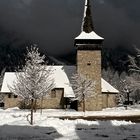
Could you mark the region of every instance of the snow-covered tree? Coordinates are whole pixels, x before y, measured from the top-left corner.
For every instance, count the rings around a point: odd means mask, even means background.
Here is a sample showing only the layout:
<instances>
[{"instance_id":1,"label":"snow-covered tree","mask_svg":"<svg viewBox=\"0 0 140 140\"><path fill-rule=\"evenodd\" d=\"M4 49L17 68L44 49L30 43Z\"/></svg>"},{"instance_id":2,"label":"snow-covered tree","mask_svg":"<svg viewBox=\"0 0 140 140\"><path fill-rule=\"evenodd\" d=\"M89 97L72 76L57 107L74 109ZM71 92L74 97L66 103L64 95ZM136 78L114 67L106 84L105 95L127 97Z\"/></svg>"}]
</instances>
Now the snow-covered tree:
<instances>
[{"instance_id":1,"label":"snow-covered tree","mask_svg":"<svg viewBox=\"0 0 140 140\"><path fill-rule=\"evenodd\" d=\"M130 96L133 91L132 86L131 88L131 84L127 77L126 78L125 80L121 80L120 83L121 92L123 97L121 97L125 99L124 100L123 102L127 102L127 104L130 104Z\"/></svg>"},{"instance_id":2,"label":"snow-covered tree","mask_svg":"<svg viewBox=\"0 0 140 140\"><path fill-rule=\"evenodd\" d=\"M115 71L109 67L110 68L104 69L102 71L102 77L107 81L110 83L114 82L112 81L114 77Z\"/></svg>"},{"instance_id":3,"label":"snow-covered tree","mask_svg":"<svg viewBox=\"0 0 140 140\"><path fill-rule=\"evenodd\" d=\"M120 78L118 72L113 70L114 69L108 68L107 70L103 69L102 72L102 77L113 86L119 90L118 88L119 86Z\"/></svg>"},{"instance_id":4,"label":"snow-covered tree","mask_svg":"<svg viewBox=\"0 0 140 140\"><path fill-rule=\"evenodd\" d=\"M131 75L127 77L127 79L129 82L129 84L132 90L131 97L135 103L138 103L140 100L140 91L139 93L140 89L140 75L139 75L135 73L133 74L131 74Z\"/></svg>"},{"instance_id":5,"label":"snow-covered tree","mask_svg":"<svg viewBox=\"0 0 140 140\"><path fill-rule=\"evenodd\" d=\"M116 96L116 101L119 105L120 103L122 104L126 101L127 101L129 97L128 97L130 93L130 86L127 79L125 78L129 75L127 75L126 72L124 72L119 75L117 71L111 70L113 69L108 68L107 70L103 70L102 74L103 78L107 81L113 86L120 91Z\"/></svg>"},{"instance_id":6,"label":"snow-covered tree","mask_svg":"<svg viewBox=\"0 0 140 140\"><path fill-rule=\"evenodd\" d=\"M136 48L135 47L136 53L137 53L135 57L130 56L129 54L128 58L129 56L130 63L129 68L130 72L132 72L140 74L140 49Z\"/></svg>"},{"instance_id":7,"label":"snow-covered tree","mask_svg":"<svg viewBox=\"0 0 140 140\"><path fill-rule=\"evenodd\" d=\"M4 99L4 95L2 94L0 94L0 103L2 103Z\"/></svg>"},{"instance_id":8,"label":"snow-covered tree","mask_svg":"<svg viewBox=\"0 0 140 140\"><path fill-rule=\"evenodd\" d=\"M6 68L5 68L1 71L0 78L0 89L2 87L2 83L4 75ZM2 94L0 94L0 102L2 103L4 99L4 95Z\"/></svg>"},{"instance_id":9,"label":"snow-covered tree","mask_svg":"<svg viewBox=\"0 0 140 140\"><path fill-rule=\"evenodd\" d=\"M21 72L16 72L16 82L15 80L12 87L10 87L11 92L12 92L17 95L26 100L29 100L31 103L31 119L30 123L33 124L33 109L36 108L36 103L38 99L41 99L49 93L49 92L53 87L53 79L52 81L50 74L51 76L52 71L51 69L46 66L48 65L44 65L45 61L44 63L45 55L41 56L39 52L38 53L38 48L35 47L37 46L31 46L30 51L27 47L27 55L25 61L25 66L19 71Z\"/></svg>"},{"instance_id":10,"label":"snow-covered tree","mask_svg":"<svg viewBox=\"0 0 140 140\"><path fill-rule=\"evenodd\" d=\"M85 112L86 106L85 108L85 103L86 99L92 97L96 95L95 90L94 92L95 86L95 82L81 74L76 74L78 73L72 75L74 76L71 77L71 81L72 87L74 91L75 95L75 98L72 100L77 100L81 103L83 104L83 112Z\"/></svg>"},{"instance_id":11,"label":"snow-covered tree","mask_svg":"<svg viewBox=\"0 0 140 140\"><path fill-rule=\"evenodd\" d=\"M140 49L139 49L135 47L136 52L136 56L133 56L135 57L129 55L129 57L128 55L130 61L129 70L131 74L129 78L129 81L131 81L131 86L132 86L134 91L133 93L133 97L135 100L136 103L140 98L140 92L139 94L140 86Z\"/></svg>"}]
</instances>

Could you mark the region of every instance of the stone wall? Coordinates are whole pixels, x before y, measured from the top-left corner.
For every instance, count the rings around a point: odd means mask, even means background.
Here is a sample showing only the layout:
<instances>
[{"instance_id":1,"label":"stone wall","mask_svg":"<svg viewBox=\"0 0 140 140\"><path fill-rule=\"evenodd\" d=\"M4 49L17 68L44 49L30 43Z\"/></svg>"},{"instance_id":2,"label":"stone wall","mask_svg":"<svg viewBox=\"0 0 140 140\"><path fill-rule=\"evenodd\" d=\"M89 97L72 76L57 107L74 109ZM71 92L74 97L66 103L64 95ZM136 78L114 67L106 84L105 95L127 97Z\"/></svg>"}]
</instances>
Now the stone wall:
<instances>
[{"instance_id":1,"label":"stone wall","mask_svg":"<svg viewBox=\"0 0 140 140\"><path fill-rule=\"evenodd\" d=\"M41 108L41 105L43 109L56 109L63 108L64 106L64 100L63 96L64 94L64 90L62 89L56 89L54 90L55 94L54 92L53 96L52 96L51 92L49 96L43 98L43 102L40 100L37 101L37 108ZM11 96L9 99L9 94L4 94L4 107L5 109L13 107L20 107L21 103L21 98L17 97L16 99L14 95L15 94L11 94ZM42 102L42 106L41 104Z\"/></svg>"},{"instance_id":2,"label":"stone wall","mask_svg":"<svg viewBox=\"0 0 140 140\"><path fill-rule=\"evenodd\" d=\"M42 108L45 109L60 109L64 108L64 100L63 95L64 97L63 89L55 89L56 96L53 95L52 97L51 95L49 96L44 98L42 104ZM37 102L39 108L41 108L41 100L39 100L38 103Z\"/></svg>"},{"instance_id":3,"label":"stone wall","mask_svg":"<svg viewBox=\"0 0 140 140\"><path fill-rule=\"evenodd\" d=\"M102 110L104 108L111 108L116 106L117 105L116 100L116 94L100 94L102 95L98 95L92 98L92 97L89 99L87 99L85 105L86 111L93 111L91 110L97 111ZM83 111L83 105L81 102L78 107L79 112L80 111Z\"/></svg>"},{"instance_id":4,"label":"stone wall","mask_svg":"<svg viewBox=\"0 0 140 140\"><path fill-rule=\"evenodd\" d=\"M97 95L95 97L87 99L86 104L86 110L91 110L89 111L96 110L101 110L102 108L102 104L103 100L102 102L101 85L101 50L78 50L77 53L77 69L78 73L80 73L84 75L88 78L93 79L94 82L95 80L95 86L93 96L95 92ZM79 110L81 110L80 107Z\"/></svg>"},{"instance_id":5,"label":"stone wall","mask_svg":"<svg viewBox=\"0 0 140 140\"><path fill-rule=\"evenodd\" d=\"M13 95L15 94L7 93L9 94L4 94L4 108L7 109L7 108L16 107L20 105L20 101L19 97L15 98L16 96ZM10 95L10 99L9 97Z\"/></svg>"},{"instance_id":6,"label":"stone wall","mask_svg":"<svg viewBox=\"0 0 140 140\"><path fill-rule=\"evenodd\" d=\"M98 95L87 99L85 103L85 110L88 111L97 111L102 110L102 95ZM78 111L83 111L83 104L81 103L79 103L78 107Z\"/></svg>"},{"instance_id":7,"label":"stone wall","mask_svg":"<svg viewBox=\"0 0 140 140\"><path fill-rule=\"evenodd\" d=\"M111 94L107 93L109 94L105 93L107 94L103 94L103 108L111 108L116 106L117 105L116 102L116 94Z\"/></svg>"},{"instance_id":8,"label":"stone wall","mask_svg":"<svg viewBox=\"0 0 140 140\"><path fill-rule=\"evenodd\" d=\"M115 107L116 105L116 94L99 94L101 95L94 96L86 100L85 106L87 111L91 111L93 110L97 111L103 109L101 108L105 108L110 107L108 108ZM42 104L42 108L45 109L63 109L64 107L64 102L63 93L64 95L63 89L56 89L56 96L50 97L52 96L46 97L44 98ZM5 109L13 107L20 107L21 100L18 96L16 99L12 93L10 98L7 96L9 96L8 94L4 94L4 105L5 105L4 107ZM78 105L78 110L80 111L84 110L83 109L82 103ZM37 107L40 108L41 108L41 100L38 100L37 103Z\"/></svg>"}]
</instances>

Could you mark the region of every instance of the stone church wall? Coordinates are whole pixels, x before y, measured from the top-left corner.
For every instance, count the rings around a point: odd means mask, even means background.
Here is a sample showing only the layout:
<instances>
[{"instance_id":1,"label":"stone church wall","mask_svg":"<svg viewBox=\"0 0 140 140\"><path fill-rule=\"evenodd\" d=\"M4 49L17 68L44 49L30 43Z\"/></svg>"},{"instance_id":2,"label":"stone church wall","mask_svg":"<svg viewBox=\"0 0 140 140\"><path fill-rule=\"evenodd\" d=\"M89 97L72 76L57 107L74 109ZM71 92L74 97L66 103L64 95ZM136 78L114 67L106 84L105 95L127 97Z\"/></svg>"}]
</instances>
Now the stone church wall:
<instances>
[{"instance_id":1,"label":"stone church wall","mask_svg":"<svg viewBox=\"0 0 140 140\"><path fill-rule=\"evenodd\" d=\"M111 108L116 106L117 105L116 100L116 94L111 94L107 93L109 94L105 93L107 94L103 94L103 108Z\"/></svg>"},{"instance_id":2,"label":"stone church wall","mask_svg":"<svg viewBox=\"0 0 140 140\"><path fill-rule=\"evenodd\" d=\"M86 100L86 110L92 111L95 110L101 110L102 108L102 104L103 100L102 102L101 85L101 51L99 50L78 50L77 53L77 67L78 73L80 73L84 75L88 78L92 79L95 83L95 86L93 95L93 97L95 93L96 94L95 98L90 98ZM80 107L79 110L81 110Z\"/></svg>"},{"instance_id":3,"label":"stone church wall","mask_svg":"<svg viewBox=\"0 0 140 140\"><path fill-rule=\"evenodd\" d=\"M43 99L43 103L41 100L37 100L37 108L41 108L41 105L43 109L59 109L64 107L64 97L63 99L64 94L64 90L62 89L56 89L52 91L48 97L44 97ZM22 101L20 97L15 96L14 94L8 93L9 94L4 94L4 107L5 109L13 107L21 107L21 101ZM42 102L42 106L41 104Z\"/></svg>"}]
</instances>

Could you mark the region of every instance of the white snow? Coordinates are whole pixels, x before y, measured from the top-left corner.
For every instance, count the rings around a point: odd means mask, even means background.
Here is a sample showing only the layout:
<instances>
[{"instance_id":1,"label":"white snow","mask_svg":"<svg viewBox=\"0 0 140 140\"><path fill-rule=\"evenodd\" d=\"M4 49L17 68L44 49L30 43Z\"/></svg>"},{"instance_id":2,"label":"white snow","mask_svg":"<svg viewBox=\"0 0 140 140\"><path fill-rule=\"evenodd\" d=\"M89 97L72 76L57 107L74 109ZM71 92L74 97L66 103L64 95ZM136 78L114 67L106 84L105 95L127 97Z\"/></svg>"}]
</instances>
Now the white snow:
<instances>
[{"instance_id":1,"label":"white snow","mask_svg":"<svg viewBox=\"0 0 140 140\"><path fill-rule=\"evenodd\" d=\"M134 108L128 107L127 111L124 107L117 107L104 109L101 111L87 111L84 113L79 111L71 110L62 110L52 109L44 110L43 112L47 114L48 117L57 117L72 116L84 116L82 115L87 116L111 116L109 117L114 116L132 116L136 115L134 116L140 115L140 105L138 108Z\"/></svg>"},{"instance_id":2,"label":"white snow","mask_svg":"<svg viewBox=\"0 0 140 140\"><path fill-rule=\"evenodd\" d=\"M73 71L74 73L75 67L73 66L52 66L53 72L52 76L54 80L55 86L55 87L60 88L64 88L64 97L75 97L73 90L70 84L70 79L68 78L71 78Z\"/></svg>"},{"instance_id":3,"label":"white snow","mask_svg":"<svg viewBox=\"0 0 140 140\"><path fill-rule=\"evenodd\" d=\"M17 108L12 108L6 110L0 109L0 139L3 140L21 140L19 139L26 140L59 140L93 140L91 139L98 140L124 140L122 139L133 140L133 139L137 140L140 138L140 134L139 132L140 128L140 124L139 123L135 123L124 121L110 120L112 121L88 121L79 119L75 120L61 120L58 118L54 118L54 116L65 114L68 115L76 114L76 111L55 110L43 110L43 114L41 116L40 111L37 111L34 115L34 126L30 126L26 119L27 114L31 113L27 110L21 110ZM86 112L86 114L97 114L95 115L111 114L111 112L115 112L121 115L125 112L129 113L134 114L136 113L140 115L140 107L136 108L138 109L128 108L128 110L124 110L124 108L120 108L108 109L103 111L99 111L99 114L96 113L98 112ZM77 112L77 114L82 114L82 112Z\"/></svg>"},{"instance_id":4,"label":"white snow","mask_svg":"<svg viewBox=\"0 0 140 140\"><path fill-rule=\"evenodd\" d=\"M52 71L52 75L51 75L54 80L55 88L64 88L64 97L75 97L74 93L71 86L70 87L70 82L69 77L73 76L71 75L75 69L75 66L52 66L48 66L48 70L51 67ZM16 81L16 76L15 72L6 72L4 76L3 82L1 90L2 93L9 93L10 91L8 87L8 86L12 87L14 81Z\"/></svg>"},{"instance_id":5,"label":"white snow","mask_svg":"<svg viewBox=\"0 0 140 140\"><path fill-rule=\"evenodd\" d=\"M101 81L102 92L105 93L111 93L109 92L114 93L119 93L119 91L112 86L106 81L102 78Z\"/></svg>"},{"instance_id":6,"label":"white snow","mask_svg":"<svg viewBox=\"0 0 140 140\"><path fill-rule=\"evenodd\" d=\"M16 78L16 76L14 72L5 72L2 85L1 92L5 93L9 93L10 91L8 87L9 84L11 87Z\"/></svg>"},{"instance_id":7,"label":"white snow","mask_svg":"<svg viewBox=\"0 0 140 140\"><path fill-rule=\"evenodd\" d=\"M89 1L85 0L85 6L84 13L84 17L86 17L86 14L88 2Z\"/></svg>"},{"instance_id":8,"label":"white snow","mask_svg":"<svg viewBox=\"0 0 140 140\"><path fill-rule=\"evenodd\" d=\"M82 31L80 35L74 39L89 39L93 40L91 39L95 40L93 39L98 40L103 40L105 38L103 38L98 35L93 31L89 33L87 33L83 31Z\"/></svg>"}]
</instances>

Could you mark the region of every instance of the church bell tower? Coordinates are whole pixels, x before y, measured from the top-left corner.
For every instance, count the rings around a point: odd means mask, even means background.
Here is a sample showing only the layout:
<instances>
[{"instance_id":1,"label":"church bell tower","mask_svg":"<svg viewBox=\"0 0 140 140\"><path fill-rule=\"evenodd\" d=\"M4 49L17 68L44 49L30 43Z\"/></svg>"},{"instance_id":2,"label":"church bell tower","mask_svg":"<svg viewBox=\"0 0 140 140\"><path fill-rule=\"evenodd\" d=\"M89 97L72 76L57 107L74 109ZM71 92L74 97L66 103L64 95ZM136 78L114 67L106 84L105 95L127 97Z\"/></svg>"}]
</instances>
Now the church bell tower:
<instances>
[{"instance_id":1,"label":"church bell tower","mask_svg":"<svg viewBox=\"0 0 140 140\"><path fill-rule=\"evenodd\" d=\"M94 92L96 93L96 97L91 98L87 99L86 104L86 110L92 111L93 110L101 110L102 108L102 102L101 83L101 54L102 44L104 39L95 33L93 24L92 19L91 9L90 0L85 0L85 4L84 15L81 28L81 32L79 36L75 38L75 44L77 51L77 69L78 73L79 73L86 76L88 79L88 77L94 81L95 83L95 87Z\"/></svg>"}]
</instances>

